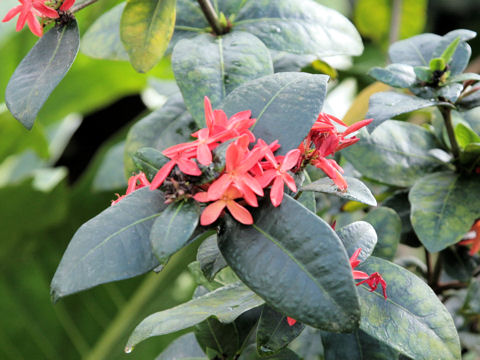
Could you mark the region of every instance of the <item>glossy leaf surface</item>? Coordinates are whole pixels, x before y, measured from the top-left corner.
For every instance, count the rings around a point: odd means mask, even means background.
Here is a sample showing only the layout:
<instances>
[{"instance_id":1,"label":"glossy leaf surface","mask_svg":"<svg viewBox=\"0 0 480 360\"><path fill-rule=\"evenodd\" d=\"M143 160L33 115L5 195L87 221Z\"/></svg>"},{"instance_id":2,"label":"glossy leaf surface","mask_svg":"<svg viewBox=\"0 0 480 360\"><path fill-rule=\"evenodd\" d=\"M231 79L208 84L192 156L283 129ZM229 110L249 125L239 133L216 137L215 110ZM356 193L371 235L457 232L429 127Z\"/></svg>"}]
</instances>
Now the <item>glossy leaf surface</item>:
<instances>
[{"instance_id":1,"label":"glossy leaf surface","mask_svg":"<svg viewBox=\"0 0 480 360\"><path fill-rule=\"evenodd\" d=\"M338 331L349 331L357 327L358 311L350 265L346 253L340 240L328 224L286 194L281 205L275 209L270 203L264 204L254 212L254 225L244 226L229 218L219 237L219 247L225 259L241 280L277 310L299 321L316 327Z\"/></svg>"},{"instance_id":2,"label":"glossy leaf surface","mask_svg":"<svg viewBox=\"0 0 480 360\"><path fill-rule=\"evenodd\" d=\"M379 207L369 212L363 220L371 224L374 228L378 238L378 240L374 250L373 255L384 259L391 260L393 259L397 249L401 234L402 224L400 217L394 210L386 207Z\"/></svg>"},{"instance_id":3,"label":"glossy leaf surface","mask_svg":"<svg viewBox=\"0 0 480 360\"><path fill-rule=\"evenodd\" d=\"M387 293L389 299L385 299L379 290L372 293L369 287L363 284L358 287L362 314L360 326L361 330L387 344L396 350L415 359L460 359L460 345L456 329L450 314L431 289L427 286L425 282L408 271L390 262L371 256L367 261L359 266L360 270L370 273L379 272L388 284Z\"/></svg>"},{"instance_id":4,"label":"glossy leaf surface","mask_svg":"<svg viewBox=\"0 0 480 360\"><path fill-rule=\"evenodd\" d=\"M418 125L397 121L389 120L380 125L369 136L364 130L360 134L360 141L353 146L342 151L342 153L353 166L365 176L384 183L404 187L413 185L416 180L433 171L441 165L440 161L430 155L428 151L437 146L435 136Z\"/></svg>"},{"instance_id":5,"label":"glossy leaf surface","mask_svg":"<svg viewBox=\"0 0 480 360\"><path fill-rule=\"evenodd\" d=\"M377 204L376 200L371 192L367 186L361 181L355 178L344 176L345 180L347 181L348 187L345 191L341 191L333 182L330 178L326 177L320 179L310 184L303 186L300 190L307 191L311 191L327 193L336 195L343 198L356 201L367 204L367 205L376 206Z\"/></svg>"},{"instance_id":6,"label":"glossy leaf surface","mask_svg":"<svg viewBox=\"0 0 480 360\"><path fill-rule=\"evenodd\" d=\"M257 138L262 138L268 143L278 140L281 147L275 155L284 155L290 150L298 147L305 137L316 120L322 108L325 95L328 77L324 75L314 75L303 73L279 73L248 82L240 86L227 96L224 103L221 107L229 116L241 111L252 110L252 117L257 119L253 131Z\"/></svg>"},{"instance_id":7,"label":"glossy leaf surface","mask_svg":"<svg viewBox=\"0 0 480 360\"><path fill-rule=\"evenodd\" d=\"M174 332L188 328L201 322L211 316L215 316L220 321L224 323L229 323L233 321L241 314L251 309L261 305L265 302L242 283L235 283L234 284L225 286L173 308L152 314L143 320L135 329L129 339L127 344L127 348L132 347L138 343L148 338Z\"/></svg>"},{"instance_id":8,"label":"glossy leaf surface","mask_svg":"<svg viewBox=\"0 0 480 360\"><path fill-rule=\"evenodd\" d=\"M8 84L5 95L5 101L8 108L14 117L22 123L27 129L31 129L39 111L54 89L64 77L70 68L77 54L80 40L77 23L73 20L63 27L54 27L41 38L17 67Z\"/></svg>"},{"instance_id":9,"label":"glossy leaf surface","mask_svg":"<svg viewBox=\"0 0 480 360\"><path fill-rule=\"evenodd\" d=\"M411 203L411 219L413 227L423 245L431 252L437 252L457 242L468 232L474 221L480 214L480 183L476 177L464 176L450 172L438 172L420 179L412 188L409 194L409 199Z\"/></svg>"},{"instance_id":10,"label":"glossy leaf surface","mask_svg":"<svg viewBox=\"0 0 480 360\"><path fill-rule=\"evenodd\" d=\"M147 188L139 189L84 224L78 229L65 252L52 281L51 286L52 296L56 299L107 282L129 278L146 272L156 267L158 262L151 250L149 238L150 230L154 220L165 207L163 195L160 191L151 191Z\"/></svg>"},{"instance_id":11,"label":"glossy leaf surface","mask_svg":"<svg viewBox=\"0 0 480 360\"><path fill-rule=\"evenodd\" d=\"M374 67L367 73L373 78L386 84L394 87L403 88L407 88L413 85L416 80L416 76L412 66L407 65L403 64L391 64L384 68Z\"/></svg>"},{"instance_id":12,"label":"glossy leaf surface","mask_svg":"<svg viewBox=\"0 0 480 360\"><path fill-rule=\"evenodd\" d=\"M215 276L218 272L227 266L227 264L224 259L218 248L217 241L217 236L216 234L209 237L202 242L198 249L197 256L197 260L200 264L201 269L207 279L211 281Z\"/></svg>"},{"instance_id":13,"label":"glossy leaf surface","mask_svg":"<svg viewBox=\"0 0 480 360\"><path fill-rule=\"evenodd\" d=\"M355 251L360 247L362 250L357 259L364 262L372 253L377 243L377 235L372 225L364 221L357 221L341 228L336 231L339 237L342 241L349 256L352 256Z\"/></svg>"},{"instance_id":14,"label":"glossy leaf surface","mask_svg":"<svg viewBox=\"0 0 480 360\"><path fill-rule=\"evenodd\" d=\"M214 108L218 107L227 95L234 89L246 81L273 74L273 66L269 51L259 39L249 33L239 32L233 32L217 38L209 34L202 34L190 39L185 39L178 42L174 49L172 56L172 65L176 80L181 90L188 109L195 119L199 127L205 127L204 102L204 96L208 96ZM246 111L249 104L244 104Z\"/></svg>"}]
</instances>

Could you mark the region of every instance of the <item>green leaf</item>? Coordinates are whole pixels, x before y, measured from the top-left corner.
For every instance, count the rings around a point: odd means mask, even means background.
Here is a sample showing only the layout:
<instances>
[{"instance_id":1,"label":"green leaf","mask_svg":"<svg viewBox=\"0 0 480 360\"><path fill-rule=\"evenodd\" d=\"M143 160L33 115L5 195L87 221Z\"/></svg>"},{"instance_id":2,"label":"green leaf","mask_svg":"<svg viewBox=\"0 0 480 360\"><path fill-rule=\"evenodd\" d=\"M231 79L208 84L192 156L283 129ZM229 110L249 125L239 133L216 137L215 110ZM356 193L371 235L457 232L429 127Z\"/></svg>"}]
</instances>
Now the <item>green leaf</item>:
<instances>
[{"instance_id":1,"label":"green leaf","mask_svg":"<svg viewBox=\"0 0 480 360\"><path fill-rule=\"evenodd\" d=\"M95 191L107 191L119 189L127 186L127 183L123 169L124 167L124 151L125 143L123 141L111 147L107 152L94 179L92 186Z\"/></svg>"},{"instance_id":2,"label":"green leaf","mask_svg":"<svg viewBox=\"0 0 480 360\"><path fill-rule=\"evenodd\" d=\"M250 34L238 31L217 37L207 34L202 34L190 39L185 39L178 42L174 49L172 56L172 65L178 85L181 90L188 109L195 119L199 127L205 127L204 104L204 97L208 95L214 109L218 106L231 91L243 83L263 76L273 74L273 66L269 51L259 39Z\"/></svg>"},{"instance_id":3,"label":"green leaf","mask_svg":"<svg viewBox=\"0 0 480 360\"><path fill-rule=\"evenodd\" d=\"M31 129L39 111L51 93L67 73L75 58L78 51L80 41L77 23L74 19L66 25L61 27L56 26L46 33L35 45L32 49L17 67L8 84L5 95L5 100L8 108L14 117L22 123L27 129Z\"/></svg>"},{"instance_id":4,"label":"green leaf","mask_svg":"<svg viewBox=\"0 0 480 360\"><path fill-rule=\"evenodd\" d=\"M294 352L288 348L284 349L277 353L270 356L262 357L257 353L255 344L251 344L250 346L246 347L246 349L242 352L238 358L238 360L301 360L301 358Z\"/></svg>"},{"instance_id":5,"label":"green leaf","mask_svg":"<svg viewBox=\"0 0 480 360\"><path fill-rule=\"evenodd\" d=\"M459 29L450 32L444 35L438 43L434 50L432 54L432 58L441 57L448 49L454 41L459 37L460 41L453 54L449 63L449 70L453 76L454 75L462 73L468 64L471 54L471 48L465 41L469 40L475 37L476 33L472 31Z\"/></svg>"},{"instance_id":6,"label":"green leaf","mask_svg":"<svg viewBox=\"0 0 480 360\"><path fill-rule=\"evenodd\" d=\"M132 157L133 161L138 169L146 174L147 179L152 180L157 173L159 169L169 161L161 152L153 148L147 147L138 150Z\"/></svg>"},{"instance_id":7,"label":"green leaf","mask_svg":"<svg viewBox=\"0 0 480 360\"><path fill-rule=\"evenodd\" d=\"M217 235L215 234L206 239L199 247L197 254L197 261L199 262L201 269L205 276L209 281L212 281L217 273L221 270L227 266L227 264L224 259L218 248L217 241Z\"/></svg>"},{"instance_id":8,"label":"green leaf","mask_svg":"<svg viewBox=\"0 0 480 360\"><path fill-rule=\"evenodd\" d=\"M289 348L299 355L302 359L307 360L317 360L322 358L324 353L321 338L320 330L307 326L302 332L289 346Z\"/></svg>"},{"instance_id":9,"label":"green leaf","mask_svg":"<svg viewBox=\"0 0 480 360\"><path fill-rule=\"evenodd\" d=\"M465 246L458 246L456 247L450 247L445 249L440 253L443 269L448 276L453 279L463 282L467 283L472 280L472 275L480 262L477 257L472 257L469 253L469 248Z\"/></svg>"},{"instance_id":10,"label":"green leaf","mask_svg":"<svg viewBox=\"0 0 480 360\"><path fill-rule=\"evenodd\" d=\"M350 258L358 248L362 249L358 257L358 260L363 261L367 259L372 253L377 243L377 235L372 225L364 221L357 221L341 228L336 231L344 246Z\"/></svg>"},{"instance_id":11,"label":"green leaf","mask_svg":"<svg viewBox=\"0 0 480 360\"><path fill-rule=\"evenodd\" d=\"M444 64L448 64L452 58L460 42L460 37L457 37L456 39L449 44L440 57L444 62Z\"/></svg>"},{"instance_id":12,"label":"green leaf","mask_svg":"<svg viewBox=\"0 0 480 360\"><path fill-rule=\"evenodd\" d=\"M403 64L390 64L385 68L375 67L370 70L367 74L375 79L382 82L394 87L403 88L407 88L411 86L415 83L416 79L415 71L412 66L407 65Z\"/></svg>"},{"instance_id":13,"label":"green leaf","mask_svg":"<svg viewBox=\"0 0 480 360\"><path fill-rule=\"evenodd\" d=\"M110 10L106 12L101 16L90 26L85 34L82 38L81 47L81 51L85 54L93 58L114 60L129 60L128 54L125 49L120 37L120 25L122 14L125 8L126 2L122 2Z\"/></svg>"},{"instance_id":14,"label":"green leaf","mask_svg":"<svg viewBox=\"0 0 480 360\"><path fill-rule=\"evenodd\" d=\"M460 160L462 164L466 164L470 165L472 170L479 164L480 164L480 142L478 143L471 143L466 146L463 152L461 152L460 156Z\"/></svg>"},{"instance_id":15,"label":"green leaf","mask_svg":"<svg viewBox=\"0 0 480 360\"><path fill-rule=\"evenodd\" d=\"M165 207L163 195L160 191L152 191L147 188L142 188L132 193L115 205L108 208L94 218L85 223L78 229L65 252L53 278L51 285L52 296L55 300L60 298L104 283L133 277L146 272L158 266L158 262L151 250L149 238L150 230L154 220Z\"/></svg>"},{"instance_id":16,"label":"green leaf","mask_svg":"<svg viewBox=\"0 0 480 360\"><path fill-rule=\"evenodd\" d=\"M389 53L389 57L392 63L399 63L414 66L428 66L435 49L442 39L442 37L438 35L429 33L424 33L407 39L396 42L390 46L388 53Z\"/></svg>"},{"instance_id":17,"label":"green leaf","mask_svg":"<svg viewBox=\"0 0 480 360\"><path fill-rule=\"evenodd\" d=\"M480 315L480 279L473 278L469 286L467 293L464 304L461 310L463 314L471 316Z\"/></svg>"},{"instance_id":18,"label":"green leaf","mask_svg":"<svg viewBox=\"0 0 480 360\"><path fill-rule=\"evenodd\" d=\"M256 335L257 347L257 351L262 357L274 354L284 348L302 332L305 327L305 325L297 321L292 327L288 324L286 316L276 311L267 305L264 305L259 322Z\"/></svg>"},{"instance_id":19,"label":"green leaf","mask_svg":"<svg viewBox=\"0 0 480 360\"><path fill-rule=\"evenodd\" d=\"M433 71L429 68L431 67L421 66L416 66L415 68L414 66L414 71L417 77L420 81L427 82L427 83L431 81L432 81L433 73Z\"/></svg>"},{"instance_id":20,"label":"green leaf","mask_svg":"<svg viewBox=\"0 0 480 360\"><path fill-rule=\"evenodd\" d=\"M474 73L462 73L454 76L449 77L447 81L447 83L458 82L462 82L472 80L476 81L480 81L480 74Z\"/></svg>"},{"instance_id":21,"label":"green leaf","mask_svg":"<svg viewBox=\"0 0 480 360\"><path fill-rule=\"evenodd\" d=\"M206 358L205 354L199 345L194 334L191 332L186 334L179 337L170 344L155 360L176 360L187 359Z\"/></svg>"},{"instance_id":22,"label":"green leaf","mask_svg":"<svg viewBox=\"0 0 480 360\"><path fill-rule=\"evenodd\" d=\"M480 106L480 91L476 91L476 92L461 99L456 105L461 111L464 111L472 109Z\"/></svg>"},{"instance_id":23,"label":"green leaf","mask_svg":"<svg viewBox=\"0 0 480 360\"><path fill-rule=\"evenodd\" d=\"M459 146L463 149L468 145L472 143L480 143L480 136L476 134L473 130L462 123L459 123L455 128L454 133Z\"/></svg>"},{"instance_id":24,"label":"green leaf","mask_svg":"<svg viewBox=\"0 0 480 360\"><path fill-rule=\"evenodd\" d=\"M252 117L257 119L253 132L257 138L261 138L268 143L278 140L281 147L275 154L284 156L289 150L297 148L306 136L320 113L325 96L328 77L323 75L314 75L303 73L277 73L243 84L230 93L221 107L230 116L241 111L252 110Z\"/></svg>"},{"instance_id":25,"label":"green leaf","mask_svg":"<svg viewBox=\"0 0 480 360\"><path fill-rule=\"evenodd\" d=\"M437 97L440 99L448 101L455 104L463 90L463 84L457 83L451 83L444 86L442 86L437 92Z\"/></svg>"},{"instance_id":26,"label":"green leaf","mask_svg":"<svg viewBox=\"0 0 480 360\"><path fill-rule=\"evenodd\" d=\"M459 241L469 230L475 219L479 217L480 201L480 182L473 176L462 175L449 172L439 172L424 177L415 183L409 194L409 198L411 205L411 219L413 227L422 244L431 252L437 252Z\"/></svg>"},{"instance_id":27,"label":"green leaf","mask_svg":"<svg viewBox=\"0 0 480 360\"><path fill-rule=\"evenodd\" d=\"M388 260L393 260L401 235L402 223L399 215L392 209L385 207L379 207L369 212L363 220L371 224L374 228L378 238L378 241L372 255Z\"/></svg>"},{"instance_id":28,"label":"green leaf","mask_svg":"<svg viewBox=\"0 0 480 360\"><path fill-rule=\"evenodd\" d=\"M193 119L187 111L180 94L178 94L168 99L164 106L143 118L132 126L127 136L125 147L125 172L128 174L136 170L131 157L140 149L144 147L150 147L162 151L169 147L189 140L191 135L197 128Z\"/></svg>"},{"instance_id":29,"label":"green leaf","mask_svg":"<svg viewBox=\"0 0 480 360\"><path fill-rule=\"evenodd\" d=\"M161 58L166 50L174 30L175 20L175 0L128 0L121 17L120 28L120 35L133 67L139 72L146 72L153 68Z\"/></svg>"},{"instance_id":30,"label":"green leaf","mask_svg":"<svg viewBox=\"0 0 480 360\"><path fill-rule=\"evenodd\" d=\"M389 299L384 299L383 295L377 291L372 293L366 283L358 286L362 315L360 329L371 336L387 344L394 349L415 359L460 359L460 345L456 329L450 314L434 293L424 281L401 267L382 259L371 257L359 266L360 270L369 273L379 272L388 284L387 294Z\"/></svg>"},{"instance_id":31,"label":"green leaf","mask_svg":"<svg viewBox=\"0 0 480 360\"><path fill-rule=\"evenodd\" d=\"M367 204L367 205L376 206L377 204L376 200L369 189L364 183L357 179L352 177L344 177L348 185L346 191L341 191L333 182L330 178L324 177L310 184L306 185L301 188L302 191L311 191L327 193L336 195L343 198L356 201Z\"/></svg>"},{"instance_id":32,"label":"green leaf","mask_svg":"<svg viewBox=\"0 0 480 360\"><path fill-rule=\"evenodd\" d=\"M186 245L197 227L200 211L199 207L196 202L192 201L181 201L170 204L158 217L154 222L150 234L150 240L153 252L161 264L166 263L171 256Z\"/></svg>"},{"instance_id":33,"label":"green leaf","mask_svg":"<svg viewBox=\"0 0 480 360\"><path fill-rule=\"evenodd\" d=\"M155 313L144 319L135 329L128 340L126 349L130 349L137 344L142 341L153 336L157 336L174 332L191 327L205 320L211 316L215 316L220 321L224 323L229 323L235 320L240 315L249 310L262 305L264 301L243 284L238 282L233 284L225 286L173 308Z\"/></svg>"},{"instance_id":34,"label":"green leaf","mask_svg":"<svg viewBox=\"0 0 480 360\"><path fill-rule=\"evenodd\" d=\"M296 54L311 54L321 57L336 55L360 55L364 49L360 36L348 19L336 11L328 8L309 0L301 0L293 2L289 0L278 0L274 1L264 0L246 0L238 14L234 23L234 29L249 32L261 39L268 48Z\"/></svg>"},{"instance_id":35,"label":"green leaf","mask_svg":"<svg viewBox=\"0 0 480 360\"><path fill-rule=\"evenodd\" d=\"M384 183L404 187L411 186L419 179L438 168L442 163L427 152L431 149L437 147L434 135L420 126L400 121L389 120L378 126L369 136L364 130L360 134L360 141L350 148L345 149L341 152L353 166L365 176Z\"/></svg>"},{"instance_id":36,"label":"green leaf","mask_svg":"<svg viewBox=\"0 0 480 360\"><path fill-rule=\"evenodd\" d=\"M322 331L321 334L322 343L325 350L325 360L350 359L386 360L391 360L398 359L399 353L384 343L374 338L361 330L357 330L351 334L339 334L326 332Z\"/></svg>"},{"instance_id":37,"label":"green leaf","mask_svg":"<svg viewBox=\"0 0 480 360\"><path fill-rule=\"evenodd\" d=\"M311 191L307 191L301 193L297 200L299 202L303 205L308 209L314 213L316 213L316 202L315 193ZM311 184L312 183L309 175L307 171L305 169L302 174L305 178L303 183L307 185Z\"/></svg>"},{"instance_id":38,"label":"green leaf","mask_svg":"<svg viewBox=\"0 0 480 360\"><path fill-rule=\"evenodd\" d=\"M369 101L369 109L366 117L374 119L368 128L373 129L382 123L386 120L391 119L401 114L408 113L417 110L429 107L441 105L450 105L450 104L433 100L422 99L415 96L408 95L391 91L379 92L372 95Z\"/></svg>"},{"instance_id":39,"label":"green leaf","mask_svg":"<svg viewBox=\"0 0 480 360\"><path fill-rule=\"evenodd\" d=\"M439 58L435 58L431 59L429 63L429 67L431 71L442 71L445 69L446 65L445 61L441 57Z\"/></svg>"},{"instance_id":40,"label":"green leaf","mask_svg":"<svg viewBox=\"0 0 480 360\"><path fill-rule=\"evenodd\" d=\"M219 247L226 261L239 277L243 281L253 290L262 297L275 309L305 324L334 331L351 331L357 326L358 312L350 265L346 253L340 240L328 224L286 194L280 207L275 208L268 202L256 210L253 215L255 223L250 226L241 225L229 217L219 236Z\"/></svg>"}]
</instances>

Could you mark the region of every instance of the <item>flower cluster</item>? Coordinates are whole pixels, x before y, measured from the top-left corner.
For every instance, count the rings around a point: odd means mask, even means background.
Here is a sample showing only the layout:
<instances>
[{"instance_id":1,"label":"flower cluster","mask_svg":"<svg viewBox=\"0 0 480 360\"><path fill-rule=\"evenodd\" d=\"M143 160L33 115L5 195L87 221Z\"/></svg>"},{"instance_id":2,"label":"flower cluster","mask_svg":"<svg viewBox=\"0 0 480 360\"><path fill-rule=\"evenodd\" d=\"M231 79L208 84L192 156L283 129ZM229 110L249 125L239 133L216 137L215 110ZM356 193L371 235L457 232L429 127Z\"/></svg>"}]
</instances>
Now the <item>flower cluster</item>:
<instances>
[{"instance_id":1,"label":"flower cluster","mask_svg":"<svg viewBox=\"0 0 480 360\"><path fill-rule=\"evenodd\" d=\"M57 5L48 6L45 4L47 0L17 0L21 3L9 11L3 19L2 22L7 22L19 14L16 26L16 31L22 30L26 22L32 33L39 37L43 36L43 28L37 17L44 17L54 19L60 18L56 8L51 7ZM73 5L76 0L64 0L59 9L61 11L68 11Z\"/></svg>"},{"instance_id":2,"label":"flower cluster","mask_svg":"<svg viewBox=\"0 0 480 360\"><path fill-rule=\"evenodd\" d=\"M350 258L350 265L352 269L353 280L363 280L355 284L358 286L365 283L370 287L371 292L376 290L379 284L381 285L384 298L387 299L386 289L387 285L385 281L380 274L376 272L370 275L364 272L356 270L354 269L360 264L360 260L357 259L362 250L361 248L358 248ZM296 322L296 320L290 317L287 317L287 322L289 326L293 326Z\"/></svg>"},{"instance_id":3,"label":"flower cluster","mask_svg":"<svg viewBox=\"0 0 480 360\"><path fill-rule=\"evenodd\" d=\"M327 157L332 156L338 151L356 143L360 139L352 135L357 131L370 123L374 119L366 119L358 122L350 126L348 126L339 119L331 115L322 112L313 126L308 135L299 147L302 155L297 166L302 167L310 164L324 171L334 182L340 190L345 191L348 185L342 175L344 170L339 166L335 160Z\"/></svg>"}]
</instances>

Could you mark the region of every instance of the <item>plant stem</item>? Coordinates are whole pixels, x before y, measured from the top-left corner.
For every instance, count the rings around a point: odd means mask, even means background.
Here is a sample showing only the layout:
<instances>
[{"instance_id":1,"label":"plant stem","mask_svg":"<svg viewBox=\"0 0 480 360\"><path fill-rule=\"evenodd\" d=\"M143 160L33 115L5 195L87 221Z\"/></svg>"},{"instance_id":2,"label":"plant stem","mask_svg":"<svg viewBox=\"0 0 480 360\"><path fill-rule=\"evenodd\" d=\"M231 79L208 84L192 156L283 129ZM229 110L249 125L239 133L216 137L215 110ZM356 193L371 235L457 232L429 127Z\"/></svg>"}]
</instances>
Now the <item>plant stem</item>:
<instances>
[{"instance_id":1,"label":"plant stem","mask_svg":"<svg viewBox=\"0 0 480 360\"><path fill-rule=\"evenodd\" d=\"M428 285L432 287L433 285L434 278L432 262L431 255L427 249L425 247L425 257L427 269L427 281Z\"/></svg>"},{"instance_id":2,"label":"plant stem","mask_svg":"<svg viewBox=\"0 0 480 360\"><path fill-rule=\"evenodd\" d=\"M456 140L452 123L451 114L451 108L440 106L439 109L443 117L444 121L447 131L449 139L451 145L451 149L455 159L458 159L460 152L458 144Z\"/></svg>"},{"instance_id":3,"label":"plant stem","mask_svg":"<svg viewBox=\"0 0 480 360\"><path fill-rule=\"evenodd\" d=\"M88 0L84 2L72 7L70 11L71 13L75 13L92 4L98 1L99 0Z\"/></svg>"},{"instance_id":4,"label":"plant stem","mask_svg":"<svg viewBox=\"0 0 480 360\"><path fill-rule=\"evenodd\" d=\"M220 35L224 34L224 30L220 23L217 15L210 1L211 0L197 0L201 8L201 9L210 25L211 26L213 31L216 35Z\"/></svg>"},{"instance_id":5,"label":"plant stem","mask_svg":"<svg viewBox=\"0 0 480 360\"><path fill-rule=\"evenodd\" d=\"M400 28L402 13L402 0L393 0L393 3L391 15L391 19L389 35L389 43L391 44L397 41L399 36Z\"/></svg>"},{"instance_id":6,"label":"plant stem","mask_svg":"<svg viewBox=\"0 0 480 360\"><path fill-rule=\"evenodd\" d=\"M436 294L440 294L445 291L447 290L454 289L462 289L467 287L468 285L469 284L457 281L453 281L451 282L447 282L438 284L435 289L434 288Z\"/></svg>"}]
</instances>

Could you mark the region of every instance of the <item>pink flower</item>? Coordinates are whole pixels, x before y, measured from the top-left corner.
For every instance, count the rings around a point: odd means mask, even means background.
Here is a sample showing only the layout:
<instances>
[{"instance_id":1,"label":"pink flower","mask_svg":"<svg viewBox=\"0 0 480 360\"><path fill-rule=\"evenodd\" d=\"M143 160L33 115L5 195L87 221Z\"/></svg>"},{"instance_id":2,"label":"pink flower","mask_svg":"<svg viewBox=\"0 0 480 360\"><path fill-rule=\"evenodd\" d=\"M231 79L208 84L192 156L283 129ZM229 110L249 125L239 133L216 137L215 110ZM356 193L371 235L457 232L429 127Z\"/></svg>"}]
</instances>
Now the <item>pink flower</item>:
<instances>
[{"instance_id":1,"label":"pink flower","mask_svg":"<svg viewBox=\"0 0 480 360\"><path fill-rule=\"evenodd\" d=\"M16 25L16 31L21 31L27 22L27 24L33 34L40 37L43 35L43 29L37 17L38 16L42 16L50 18L59 18L57 11L45 5L45 0L19 0L21 5L16 6L7 13L2 22L6 22L12 19L18 14L20 14Z\"/></svg>"},{"instance_id":2,"label":"pink flower","mask_svg":"<svg viewBox=\"0 0 480 360\"><path fill-rule=\"evenodd\" d=\"M267 147L265 156L274 168L266 171L264 173L259 179L259 181L262 187L267 187L273 180L273 185L271 189L270 196L272 204L276 207L280 205L283 199L284 189L284 183L295 193L297 190L294 179L287 171L292 169L297 164L300 154L300 150L297 149L291 150L282 158L275 158L272 151ZM281 159L281 163L277 163L277 159Z\"/></svg>"},{"instance_id":3,"label":"pink flower","mask_svg":"<svg viewBox=\"0 0 480 360\"><path fill-rule=\"evenodd\" d=\"M253 218L247 209L233 200L242 197L242 193L234 186L229 186L225 192L221 196L218 200L208 205L201 214L200 223L204 226L209 225L216 221L226 206L233 217L242 224L249 225L253 224ZM200 202L207 202L212 200L209 196L207 192L202 192L195 195L194 199Z\"/></svg>"},{"instance_id":4,"label":"pink flower","mask_svg":"<svg viewBox=\"0 0 480 360\"><path fill-rule=\"evenodd\" d=\"M111 205L113 205L117 203L131 193L139 189L150 185L150 183L143 172L139 172L141 173L134 175L129 178L128 182L128 186L125 195L120 196L119 194L116 194L118 198L116 200L112 200Z\"/></svg>"}]
</instances>

